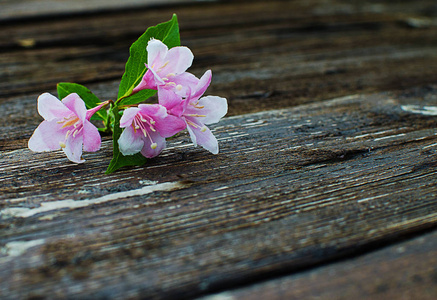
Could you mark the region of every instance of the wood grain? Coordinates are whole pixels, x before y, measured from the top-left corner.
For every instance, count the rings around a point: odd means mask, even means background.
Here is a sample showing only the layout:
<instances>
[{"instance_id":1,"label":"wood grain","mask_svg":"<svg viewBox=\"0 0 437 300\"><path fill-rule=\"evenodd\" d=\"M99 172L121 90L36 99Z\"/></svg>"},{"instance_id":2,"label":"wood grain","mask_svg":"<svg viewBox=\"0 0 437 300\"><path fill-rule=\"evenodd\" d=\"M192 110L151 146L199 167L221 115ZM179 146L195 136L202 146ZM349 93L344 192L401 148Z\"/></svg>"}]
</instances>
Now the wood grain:
<instances>
[{"instance_id":1,"label":"wood grain","mask_svg":"<svg viewBox=\"0 0 437 300\"><path fill-rule=\"evenodd\" d=\"M425 299L433 300L437 294L437 271L435 267L437 263L437 232L434 232L406 242L400 243L355 259L346 260L295 275L281 278L238 290L225 292L201 298L203 300L266 299L377 299Z\"/></svg>"},{"instance_id":2,"label":"wood grain","mask_svg":"<svg viewBox=\"0 0 437 300\"><path fill-rule=\"evenodd\" d=\"M296 2L292 1L269 1L268 5L261 1L233 1L196 6L184 6L95 15L77 15L61 18L35 20L31 24L24 22L17 23L5 22L0 25L0 88L0 98L34 92L38 93L53 89L58 81L71 81L86 84L97 82L119 81L128 55L128 47L147 27L169 19L174 11L178 14L181 27L182 43L192 48L196 57L192 71L199 76L207 69L212 69L214 78L210 93L219 93L230 99L230 115L282 108L357 93L400 89L436 82L437 56L437 43L435 37L434 15L428 16L435 1L408 2L394 6L391 1L383 2L375 8L372 1L364 1L359 5L350 5L348 1L335 1L328 3L317 1ZM412 27L408 22L413 19L429 21L430 26Z\"/></svg>"},{"instance_id":3,"label":"wood grain","mask_svg":"<svg viewBox=\"0 0 437 300\"><path fill-rule=\"evenodd\" d=\"M0 15L0 299L116 299L185 299L210 295L220 297L305 296L335 297L337 292L351 298L382 297L400 298L423 288L425 296L435 294L434 232L422 241L407 239L437 228L437 116L437 50L435 1L265 1L237 1L138 7L134 10L105 8L81 13L50 13L34 10L32 16ZM147 27L168 20L175 11L179 17L183 45L189 46L196 56L192 70L197 76L212 68L213 82L207 93L229 98L229 115L213 129L221 145L217 157L191 145L187 134L181 134L170 140L168 150L142 167L126 168L108 176L103 174L112 156L110 137L104 135L102 151L85 154L85 164L71 164L62 153L31 153L27 148L27 140L41 120L36 111L36 99L41 92L54 92L57 81L72 81L85 84L102 99L114 99L131 44ZM405 252L393 257L393 248L359 256L403 240ZM313 286L330 272L338 272L339 276L314 291ZM359 291L347 288L349 283L366 280ZM7 1L12 10L22 4ZM393 287L400 282L407 284L397 290ZM415 263L421 268L420 272L412 272ZM277 288L288 284L299 289Z\"/></svg>"},{"instance_id":4,"label":"wood grain","mask_svg":"<svg viewBox=\"0 0 437 300\"><path fill-rule=\"evenodd\" d=\"M294 108L230 117L214 128L221 145L221 154L214 156L187 146L187 136L176 137L163 155L141 168L126 169L109 176L103 176L105 162L110 162L110 145L105 141L103 151L86 155L87 162L81 166L69 163L62 154L34 154L24 148L2 153L2 249L0 289L9 297L39 296L104 298L109 297L186 298L252 281L273 273L290 272L359 251L363 247L381 242L387 243L408 234L437 226L437 213L434 196L437 191L436 118L402 110L409 105L430 106L436 91L435 87L424 90L415 90L400 94L357 95Z\"/></svg>"}]
</instances>

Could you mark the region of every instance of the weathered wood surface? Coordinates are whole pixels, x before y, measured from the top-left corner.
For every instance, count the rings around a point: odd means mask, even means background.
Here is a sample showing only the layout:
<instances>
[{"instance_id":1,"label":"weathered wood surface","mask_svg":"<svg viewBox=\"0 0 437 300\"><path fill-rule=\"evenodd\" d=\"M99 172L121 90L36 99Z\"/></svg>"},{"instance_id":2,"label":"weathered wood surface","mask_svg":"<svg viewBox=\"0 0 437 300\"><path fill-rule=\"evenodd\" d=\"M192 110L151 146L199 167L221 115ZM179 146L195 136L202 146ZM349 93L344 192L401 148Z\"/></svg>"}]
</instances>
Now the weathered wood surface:
<instances>
[{"instance_id":1,"label":"weathered wood surface","mask_svg":"<svg viewBox=\"0 0 437 300\"><path fill-rule=\"evenodd\" d=\"M437 233L433 232L410 241L395 245L382 250L376 251L355 259L325 266L295 275L284 277L261 284L234 291L229 291L205 297L201 300L270 299L352 299L424 299L435 300L437 293Z\"/></svg>"},{"instance_id":2,"label":"weathered wood surface","mask_svg":"<svg viewBox=\"0 0 437 300\"><path fill-rule=\"evenodd\" d=\"M255 287L215 296L261 298L265 295L281 297L275 290L279 283L285 296L308 296L330 270L339 270L339 281L325 284L319 294L323 297L350 295L360 298L377 296L379 281L368 281L362 291L351 292L341 278L348 278L354 283L378 274L387 279L412 269L412 263L433 267L436 244L426 235L428 255L422 255L420 242L412 241L412 250L390 261L390 248L359 259L361 254L436 228L437 222L437 117L433 116L437 100L437 45L435 19L437 15L433 1L392 2L302 1L234 1L185 6L142 9L106 15L101 13L1 22L0 39L0 181L0 298L157 298L161 299L190 298L278 278ZM143 167L127 168L108 176L103 174L111 156L111 144L105 136L101 152L85 154L86 164L71 164L62 153L35 154L26 149L27 140L41 119L36 112L36 97L40 92L53 90L58 81L75 81L84 83L103 99L115 96L130 43L148 26L167 20L174 11L179 15L183 43L191 47L195 55L194 72L200 75L207 67L213 70L213 83L207 93L228 97L231 117L212 127L220 142L221 152L216 157L189 145L187 134L171 140L163 154ZM435 291L435 274L429 267L418 273L424 281L404 279L411 285L397 291L390 285L381 295L398 296L424 287L431 298ZM353 259L350 264L340 261L345 257ZM325 269L311 269L331 262Z\"/></svg>"}]
</instances>

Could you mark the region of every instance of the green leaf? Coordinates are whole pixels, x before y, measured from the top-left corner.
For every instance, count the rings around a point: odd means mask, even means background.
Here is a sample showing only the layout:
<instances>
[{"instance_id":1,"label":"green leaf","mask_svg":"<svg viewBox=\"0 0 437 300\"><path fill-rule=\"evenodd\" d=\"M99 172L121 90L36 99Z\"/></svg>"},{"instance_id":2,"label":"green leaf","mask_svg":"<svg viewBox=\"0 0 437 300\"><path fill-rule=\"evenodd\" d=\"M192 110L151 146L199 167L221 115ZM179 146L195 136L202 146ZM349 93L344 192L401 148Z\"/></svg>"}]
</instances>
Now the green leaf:
<instances>
[{"instance_id":1,"label":"green leaf","mask_svg":"<svg viewBox=\"0 0 437 300\"><path fill-rule=\"evenodd\" d=\"M130 105L139 104L137 103L143 102L152 96L155 95L157 91L156 90L146 89L144 90L142 90L128 97L124 98L120 100L119 105Z\"/></svg>"},{"instance_id":2,"label":"green leaf","mask_svg":"<svg viewBox=\"0 0 437 300\"><path fill-rule=\"evenodd\" d=\"M122 128L120 128L120 122L121 116L117 107L115 106L112 110L114 118L113 139L113 157L105 173L105 174L109 174L125 166L133 166L137 165L140 166L146 163L147 159L140 153L132 155L125 156L121 153L119 149L118 140L122 132Z\"/></svg>"},{"instance_id":3,"label":"green leaf","mask_svg":"<svg viewBox=\"0 0 437 300\"><path fill-rule=\"evenodd\" d=\"M59 99L62 99L72 93L76 93L82 98L88 110L97 106L101 103L100 99L96 96L86 87L76 83L61 82L57 84L57 90ZM92 118L94 120L99 120L106 121L107 117L107 113L106 109L101 109L95 113Z\"/></svg>"},{"instance_id":4,"label":"green leaf","mask_svg":"<svg viewBox=\"0 0 437 300\"><path fill-rule=\"evenodd\" d=\"M171 20L152 27L148 28L144 34L140 36L138 40L133 43L130 48L130 56L125 67L125 72L120 83L118 95L118 99L129 96L136 85L140 82L146 71L145 63L147 63L147 52L146 48L149 41L152 38L160 40L170 48L180 45L179 24L178 26L177 16L174 14Z\"/></svg>"}]
</instances>

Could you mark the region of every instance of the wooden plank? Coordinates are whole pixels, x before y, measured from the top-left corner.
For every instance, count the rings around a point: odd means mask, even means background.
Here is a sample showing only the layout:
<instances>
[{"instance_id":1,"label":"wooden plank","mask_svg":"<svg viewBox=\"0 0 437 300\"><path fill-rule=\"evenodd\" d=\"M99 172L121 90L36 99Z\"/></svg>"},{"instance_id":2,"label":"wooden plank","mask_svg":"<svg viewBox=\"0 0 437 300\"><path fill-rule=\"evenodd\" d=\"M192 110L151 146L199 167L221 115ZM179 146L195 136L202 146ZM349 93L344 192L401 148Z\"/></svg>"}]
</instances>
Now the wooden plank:
<instances>
[{"instance_id":1,"label":"wooden plank","mask_svg":"<svg viewBox=\"0 0 437 300\"><path fill-rule=\"evenodd\" d=\"M362 7L353 6L344 12L345 2L341 1L325 4L312 0L305 5L289 1L233 1L224 3L213 3L209 5L141 10L108 15L94 15L47 19L26 23L4 23L0 25L0 99L26 93L39 93L53 88L58 81L69 81L85 83L120 80L128 54L127 48L147 27L169 19L173 12L177 12L181 24L182 42L193 49L196 57L192 71L199 76L209 67L214 73L214 84L211 89L212 93L219 93L230 99L230 114L234 115L270 109L277 109L310 102L358 93L400 89L437 82L437 43L434 26L414 28L406 24L413 16L433 20L423 14L434 1L419 1L393 6L392 1L382 2L377 11L372 11L373 1L364 2Z\"/></svg>"},{"instance_id":2,"label":"wooden plank","mask_svg":"<svg viewBox=\"0 0 437 300\"><path fill-rule=\"evenodd\" d=\"M361 253L436 226L436 119L417 107L436 107L437 82L437 51L435 2L430 0L394 3L390 1L363 1L358 4L344 0L312 1L233 1L198 5L87 13L0 19L0 193L0 298L191 298L309 269L324 263ZM27 140L41 119L36 112L36 98L40 92L52 91L58 81L74 81L86 84L103 99L114 97L127 57L128 46L149 26L169 19L173 11L179 15L183 43L191 47L196 57L192 71L198 75L210 67L214 73L213 84L207 93L228 97L230 106L229 117L213 128L221 144L221 154L215 156L191 147L187 135L181 135L172 140L164 154L140 168L125 169L109 176L102 175L111 157L110 137L104 137L102 152L86 154L87 163L80 165L70 164L62 153L35 154L26 149ZM424 256L420 266L434 265L433 257ZM397 294L384 294L400 299L406 289L399 289ZM347 275L359 279L359 272L351 270ZM433 276L429 267L418 275ZM369 282L367 289L378 289L378 283ZM356 93L362 94L331 100L327 99ZM427 276L423 286L433 291ZM343 287L334 282L325 289ZM388 93L368 93L385 90L399 90ZM269 284L262 289L269 292Z\"/></svg>"},{"instance_id":3,"label":"wooden plank","mask_svg":"<svg viewBox=\"0 0 437 300\"><path fill-rule=\"evenodd\" d=\"M173 298L194 297L279 273L291 272L360 251L364 247L381 242L388 243L410 233L437 226L437 208L435 201L437 175L436 118L415 112L410 105L434 106L437 86L404 92L353 96L280 110L230 117L213 128L221 144L221 152L217 157L188 146L186 134L173 139L163 155L149 162L145 167L128 169L107 176L102 175L111 155L110 143L104 142L102 151L86 155L87 162L82 165L71 165L61 153L35 154L25 148L1 152L1 223L0 290L9 298L37 297L110 298L122 297ZM2 108L29 106L29 102L10 101L2 103ZM22 131L30 133L33 127L26 124ZM1 109L2 119L8 113Z\"/></svg>"},{"instance_id":4,"label":"wooden plank","mask_svg":"<svg viewBox=\"0 0 437 300\"><path fill-rule=\"evenodd\" d=\"M25 0L23 1L1 0L0 21L14 21L32 17L37 18L76 14L97 13L109 12L116 10L131 10L160 5L181 4L189 3L191 0L186 0L182 1L178 0L126 0L122 1L112 0L80 0L70 1L48 0Z\"/></svg>"},{"instance_id":5,"label":"wooden plank","mask_svg":"<svg viewBox=\"0 0 437 300\"><path fill-rule=\"evenodd\" d=\"M265 299L376 299L416 299L431 300L436 298L437 292L437 271L435 267L437 263L437 231L431 233L409 241L397 244L352 260L346 260L295 275L281 278L235 291L225 292L201 298L203 300Z\"/></svg>"}]
</instances>

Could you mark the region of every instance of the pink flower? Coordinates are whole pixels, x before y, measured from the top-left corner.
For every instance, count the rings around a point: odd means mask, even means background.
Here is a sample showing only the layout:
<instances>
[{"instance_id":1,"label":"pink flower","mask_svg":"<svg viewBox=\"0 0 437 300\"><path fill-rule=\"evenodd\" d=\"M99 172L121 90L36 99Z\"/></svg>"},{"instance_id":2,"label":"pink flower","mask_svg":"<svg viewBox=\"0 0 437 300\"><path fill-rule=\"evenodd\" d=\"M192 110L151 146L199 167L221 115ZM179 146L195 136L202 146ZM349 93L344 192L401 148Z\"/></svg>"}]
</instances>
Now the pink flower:
<instances>
[{"instance_id":1,"label":"pink flower","mask_svg":"<svg viewBox=\"0 0 437 300\"><path fill-rule=\"evenodd\" d=\"M38 152L58 150L62 148L70 161L77 163L81 163L85 161L82 157L82 150L89 152L94 152L99 150L101 145L101 137L96 127L89 121L92 115L102 107L105 103L93 109L87 110L85 104L81 98L75 93L69 95L60 101L54 96L48 93L44 93L38 97L38 112L45 119L35 130L28 143L28 147L33 151Z\"/></svg>"},{"instance_id":2,"label":"pink flower","mask_svg":"<svg viewBox=\"0 0 437 300\"><path fill-rule=\"evenodd\" d=\"M148 53L148 57L146 66L148 69L139 85L134 88L133 92L137 92L143 89L152 89L157 90L159 86L165 86L169 89L173 89L178 93L186 92L187 84L197 84L197 78L192 74L185 72L191 65L194 57L190 49L189 48L180 46L169 49L166 45L159 40L151 39L148 43L147 49Z\"/></svg>"},{"instance_id":3,"label":"pink flower","mask_svg":"<svg viewBox=\"0 0 437 300\"><path fill-rule=\"evenodd\" d=\"M217 140L210 130L206 125L216 123L226 115L228 107L226 99L218 96L208 96L200 98L206 90L210 83L212 75L211 71L207 71L198 82L193 91L188 92L189 96L185 99L169 90L161 90L159 102L166 107L169 113L179 117L184 120L191 138L195 146L199 145L214 154L218 153L219 149Z\"/></svg>"},{"instance_id":4,"label":"pink flower","mask_svg":"<svg viewBox=\"0 0 437 300\"><path fill-rule=\"evenodd\" d=\"M139 104L138 107L132 107L125 110L120 121L120 127L124 129L118 141L120 152L124 155L131 155L141 151L142 155L148 158L156 157L165 147L165 138L172 136L186 127L185 122L178 117L168 114L164 106L157 104Z\"/></svg>"}]
</instances>

